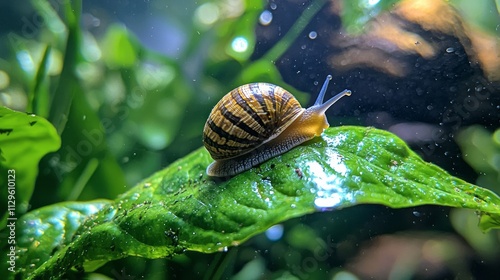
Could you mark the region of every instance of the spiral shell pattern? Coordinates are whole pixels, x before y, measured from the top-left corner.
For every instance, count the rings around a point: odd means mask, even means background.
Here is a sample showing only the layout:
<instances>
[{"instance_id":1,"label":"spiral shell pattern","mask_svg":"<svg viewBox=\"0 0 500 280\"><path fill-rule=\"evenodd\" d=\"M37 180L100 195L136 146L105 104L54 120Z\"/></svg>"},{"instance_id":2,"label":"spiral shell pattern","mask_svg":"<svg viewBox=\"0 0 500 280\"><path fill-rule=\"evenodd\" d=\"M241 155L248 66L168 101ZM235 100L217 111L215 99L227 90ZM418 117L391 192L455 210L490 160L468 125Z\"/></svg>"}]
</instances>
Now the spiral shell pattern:
<instances>
[{"instance_id":1,"label":"spiral shell pattern","mask_svg":"<svg viewBox=\"0 0 500 280\"><path fill-rule=\"evenodd\" d=\"M291 93L276 85L265 83L253 83L238 87L227 94L215 105L205 125L203 133L203 141L206 148L214 160L230 159L247 153L279 135L285 129L304 111L300 104Z\"/></svg>"}]
</instances>

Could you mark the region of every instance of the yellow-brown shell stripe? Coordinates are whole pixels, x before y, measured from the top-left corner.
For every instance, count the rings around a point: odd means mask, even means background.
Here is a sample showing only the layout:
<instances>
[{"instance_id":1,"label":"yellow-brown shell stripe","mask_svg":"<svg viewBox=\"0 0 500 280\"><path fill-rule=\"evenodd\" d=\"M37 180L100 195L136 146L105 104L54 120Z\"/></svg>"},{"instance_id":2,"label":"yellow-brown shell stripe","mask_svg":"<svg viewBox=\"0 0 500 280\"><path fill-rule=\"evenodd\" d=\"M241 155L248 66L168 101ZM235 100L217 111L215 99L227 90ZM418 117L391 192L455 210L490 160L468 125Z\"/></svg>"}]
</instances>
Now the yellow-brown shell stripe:
<instances>
[{"instance_id":1,"label":"yellow-brown shell stripe","mask_svg":"<svg viewBox=\"0 0 500 280\"><path fill-rule=\"evenodd\" d=\"M301 110L300 105L292 95L281 88L270 84L262 83L255 83L242 86L235 89L222 98L212 111L204 129L204 142L205 146L214 159L224 159L231 158L246 153L259 145L274 134L287 120L294 119L294 113Z\"/></svg>"}]
</instances>

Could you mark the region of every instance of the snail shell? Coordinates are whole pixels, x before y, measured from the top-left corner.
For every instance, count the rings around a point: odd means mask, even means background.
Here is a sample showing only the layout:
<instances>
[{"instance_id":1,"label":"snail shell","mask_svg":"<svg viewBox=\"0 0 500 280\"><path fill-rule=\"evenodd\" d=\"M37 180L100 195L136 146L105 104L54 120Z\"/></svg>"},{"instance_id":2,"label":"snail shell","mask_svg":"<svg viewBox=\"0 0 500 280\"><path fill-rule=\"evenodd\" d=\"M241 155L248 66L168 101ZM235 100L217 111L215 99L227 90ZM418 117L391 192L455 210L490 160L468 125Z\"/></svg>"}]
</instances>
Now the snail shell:
<instances>
[{"instance_id":1,"label":"snail shell","mask_svg":"<svg viewBox=\"0 0 500 280\"><path fill-rule=\"evenodd\" d=\"M215 106L211 112L205 125L203 133L203 143L215 161L208 166L207 171L208 176L222 177L235 175L267 160L283 153L300 144L321 134L329 125L324 112L341 97L352 94L349 90L345 90L323 103L324 96L329 82L333 78L329 74L314 105L306 109L302 108L300 104L291 93L280 87L269 83L253 83L244 85L234 89L224 96Z\"/></svg>"}]
</instances>

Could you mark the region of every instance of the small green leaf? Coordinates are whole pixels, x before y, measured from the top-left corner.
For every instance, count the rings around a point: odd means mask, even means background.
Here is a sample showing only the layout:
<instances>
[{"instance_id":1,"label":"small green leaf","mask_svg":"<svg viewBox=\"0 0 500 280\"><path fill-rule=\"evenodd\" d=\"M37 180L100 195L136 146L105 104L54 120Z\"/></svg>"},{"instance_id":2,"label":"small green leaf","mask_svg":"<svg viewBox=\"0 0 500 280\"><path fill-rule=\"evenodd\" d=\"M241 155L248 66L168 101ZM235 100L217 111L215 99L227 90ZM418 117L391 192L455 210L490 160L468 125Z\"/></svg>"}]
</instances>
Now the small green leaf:
<instances>
[{"instance_id":1,"label":"small green leaf","mask_svg":"<svg viewBox=\"0 0 500 280\"><path fill-rule=\"evenodd\" d=\"M181 253L187 250L209 253L239 244L277 223L316 211L334 210L365 203L380 204L395 208L407 207L429 204L475 209L489 219L481 224L484 230L499 226L500 208L500 198L492 192L451 176L440 168L421 159L400 139L388 132L372 128L354 127L337 127L326 130L323 135L280 156L274 158L248 171L227 180L206 177L205 169L212 160L205 149L201 148L148 178L87 219L72 239L29 276L42 279L63 276L71 267L84 268L88 264L102 263L127 256L139 256L147 258L160 258ZM38 219L49 220L51 215L34 213L24 216L19 222L21 232L27 232L26 228ZM37 242L35 236L22 236L28 242L20 245L19 255L30 254L31 242ZM46 214L54 205L38 211Z\"/></svg>"},{"instance_id":2,"label":"small green leaf","mask_svg":"<svg viewBox=\"0 0 500 280\"><path fill-rule=\"evenodd\" d=\"M455 138L461 149L463 158L478 174L478 179L476 180L476 184L490 189L493 191L500 192L500 186L498 184L500 177L500 163L498 159L500 159L500 143L495 137L495 135L500 136L500 129L498 129L493 133L490 132L482 126L474 125L461 130L456 134Z\"/></svg>"},{"instance_id":3,"label":"small green leaf","mask_svg":"<svg viewBox=\"0 0 500 280\"><path fill-rule=\"evenodd\" d=\"M0 186L7 186L7 170L13 170L15 176L9 177L15 185L16 209L17 214L26 212L29 200L32 194L38 172L38 164L41 158L46 154L57 150L61 145L61 141L53 125L44 118L30 114L14 111L4 107L0 107ZM6 214L7 206L7 191L2 191L0 196L2 211L2 229L5 225Z\"/></svg>"},{"instance_id":4,"label":"small green leaf","mask_svg":"<svg viewBox=\"0 0 500 280\"><path fill-rule=\"evenodd\" d=\"M135 46L132 41L131 36L125 28L118 25L112 25L108 30L105 36L103 46L103 50L105 53L104 58L107 64L112 68L118 68L122 67L126 68L131 67L136 63L137 57L137 51Z\"/></svg>"},{"instance_id":5,"label":"small green leaf","mask_svg":"<svg viewBox=\"0 0 500 280\"><path fill-rule=\"evenodd\" d=\"M353 34L357 34L365 32L365 28L368 22L383 12L389 10L395 6L399 2L402 0L388 0L374 1L354 0L351 1L346 1L343 6L342 13L342 22L344 27L349 33Z\"/></svg>"},{"instance_id":6,"label":"small green leaf","mask_svg":"<svg viewBox=\"0 0 500 280\"><path fill-rule=\"evenodd\" d=\"M496 229L500 228L500 215L496 214L484 213L482 213L480 217L480 221L479 226L482 231L487 231L491 229L496 228Z\"/></svg>"}]
</instances>

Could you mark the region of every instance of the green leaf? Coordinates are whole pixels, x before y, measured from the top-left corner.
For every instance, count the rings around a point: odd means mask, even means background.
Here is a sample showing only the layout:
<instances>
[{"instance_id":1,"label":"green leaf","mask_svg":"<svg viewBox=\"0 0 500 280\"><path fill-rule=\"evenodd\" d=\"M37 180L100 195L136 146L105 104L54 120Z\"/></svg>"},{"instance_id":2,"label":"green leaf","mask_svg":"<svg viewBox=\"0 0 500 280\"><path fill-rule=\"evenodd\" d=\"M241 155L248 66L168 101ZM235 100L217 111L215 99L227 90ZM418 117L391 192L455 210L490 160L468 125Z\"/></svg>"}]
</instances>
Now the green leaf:
<instances>
[{"instance_id":1,"label":"green leaf","mask_svg":"<svg viewBox=\"0 0 500 280\"><path fill-rule=\"evenodd\" d=\"M81 225L84 221L105 207L110 207L111 201L105 200L96 200L87 202L66 202L39 209L26 214L19 223L21 230L16 233L20 236L17 240L18 244L28 244L27 253L19 255L18 266L26 273L31 272L33 268L40 266L45 261L50 258L51 253L60 249L71 243L72 239L81 234L78 230L82 230Z\"/></svg>"},{"instance_id":2,"label":"green leaf","mask_svg":"<svg viewBox=\"0 0 500 280\"><path fill-rule=\"evenodd\" d=\"M49 66L49 60L51 49L51 45L46 46L35 77L32 88L28 95L29 101L27 105L26 111L33 112L45 117L49 114L45 112L46 106L42 106L42 104L47 104L49 99L48 90L44 87L43 87L45 79L46 79Z\"/></svg>"},{"instance_id":3,"label":"green leaf","mask_svg":"<svg viewBox=\"0 0 500 280\"><path fill-rule=\"evenodd\" d=\"M76 0L74 1L64 1L63 6L68 32L66 42L63 66L57 87L52 98L52 103L50 109L49 120L53 123L57 130L59 135L61 135L65 128L73 98L81 89L79 86L79 81L75 73L76 66L80 60L80 52L81 34L80 27L81 1Z\"/></svg>"},{"instance_id":4,"label":"green leaf","mask_svg":"<svg viewBox=\"0 0 500 280\"><path fill-rule=\"evenodd\" d=\"M440 168L421 159L400 139L388 132L371 128L345 126L327 129L323 135L226 181L205 176L205 168L212 161L207 152L202 148L181 159L143 181L84 222L71 241L64 246L29 276L46 280L50 276L61 277L72 267L82 268L87 264L100 263L128 256L139 256L147 258L160 258L181 253L187 250L209 253L239 244L277 223L312 212L338 209L364 203L379 204L397 208L429 204L475 209L490 218L481 225L486 229L499 226L500 208L500 198L492 192L451 176ZM39 209L40 213L29 214L20 219L19 224L22 232L37 219L50 220L50 215L44 214L57 205ZM29 254L36 236L22 236L27 243L20 244L19 255Z\"/></svg>"},{"instance_id":5,"label":"green leaf","mask_svg":"<svg viewBox=\"0 0 500 280\"><path fill-rule=\"evenodd\" d=\"M104 40L103 46L103 50L105 53L104 58L109 67L114 68L118 68L122 67L126 68L131 67L136 63L137 57L137 51L130 34L128 32L124 27L117 25L112 25L107 31Z\"/></svg>"},{"instance_id":6,"label":"green leaf","mask_svg":"<svg viewBox=\"0 0 500 280\"><path fill-rule=\"evenodd\" d=\"M369 21L377 16L382 12L389 10L394 7L398 3L402 0L388 0L374 1L356 0L351 1L346 1L343 6L342 13L342 22L344 27L350 34L355 34L364 33L366 25Z\"/></svg>"},{"instance_id":7,"label":"green leaf","mask_svg":"<svg viewBox=\"0 0 500 280\"><path fill-rule=\"evenodd\" d=\"M13 178L9 177L15 185L16 213L25 213L33 191L38 170L38 164L41 158L46 154L57 150L61 145L61 141L53 125L44 118L30 114L14 111L4 107L0 107L0 186L7 186L7 170L12 170L15 174ZM3 191L0 195L2 214L2 223L0 228L4 228L7 215L7 191Z\"/></svg>"},{"instance_id":8,"label":"green leaf","mask_svg":"<svg viewBox=\"0 0 500 280\"><path fill-rule=\"evenodd\" d=\"M476 180L476 184L490 189L497 192L500 192L500 168L498 160L500 156L500 129L498 129L493 133L490 132L483 127L478 125L474 125L461 130L456 134L455 138L462 151L463 158L478 174L478 179Z\"/></svg>"}]
</instances>

